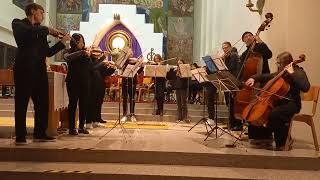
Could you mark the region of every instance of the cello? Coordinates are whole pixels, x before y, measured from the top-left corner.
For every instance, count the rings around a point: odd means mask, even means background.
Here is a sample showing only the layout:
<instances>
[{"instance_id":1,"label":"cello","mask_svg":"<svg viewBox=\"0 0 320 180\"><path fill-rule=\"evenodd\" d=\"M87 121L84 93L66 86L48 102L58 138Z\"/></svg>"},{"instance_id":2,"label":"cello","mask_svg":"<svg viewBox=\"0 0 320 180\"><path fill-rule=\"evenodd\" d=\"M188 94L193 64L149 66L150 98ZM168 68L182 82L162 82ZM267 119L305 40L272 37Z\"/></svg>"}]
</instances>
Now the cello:
<instances>
[{"instance_id":1,"label":"cello","mask_svg":"<svg viewBox=\"0 0 320 180\"><path fill-rule=\"evenodd\" d=\"M283 77L286 73L286 69L284 69L278 73L275 77L268 81L264 87L261 90L257 96L250 104L245 107L242 114L242 118L248 121L253 125L258 126L265 126L268 122L268 118L269 114L273 108L275 103L279 100L283 99L286 96L290 89L290 85L285 81ZM303 54L299 56L299 60L295 60L292 62L293 66L297 64L305 61L305 55Z\"/></svg>"},{"instance_id":2,"label":"cello","mask_svg":"<svg viewBox=\"0 0 320 180\"><path fill-rule=\"evenodd\" d=\"M254 52L254 49L256 45L256 41L254 41L250 47L242 66L238 74L238 79L246 80L250 78L252 76L256 74L261 74L262 72L263 59L262 55L256 52ZM250 87L243 87L240 91L236 92L235 91L234 104L234 109L235 117L238 119L242 119L242 113L245 107L249 104L252 99L254 99L253 94L254 96L254 89ZM256 36L259 36L260 33L266 29L266 27L270 27L270 23L272 22L273 18L273 14L268 12L265 16L266 20L261 24L257 31Z\"/></svg>"}]
</instances>

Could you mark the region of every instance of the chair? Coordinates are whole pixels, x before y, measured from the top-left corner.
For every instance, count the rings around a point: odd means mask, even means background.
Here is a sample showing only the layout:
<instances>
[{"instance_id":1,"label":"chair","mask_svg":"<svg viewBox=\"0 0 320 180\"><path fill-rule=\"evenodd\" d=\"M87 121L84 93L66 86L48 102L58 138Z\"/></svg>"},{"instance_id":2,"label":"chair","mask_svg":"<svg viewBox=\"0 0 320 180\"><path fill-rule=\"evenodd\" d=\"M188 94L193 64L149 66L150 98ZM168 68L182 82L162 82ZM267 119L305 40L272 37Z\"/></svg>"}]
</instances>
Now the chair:
<instances>
[{"instance_id":1,"label":"chair","mask_svg":"<svg viewBox=\"0 0 320 180\"><path fill-rule=\"evenodd\" d=\"M298 121L303 122L307 124L311 127L312 134L313 136L314 144L316 151L319 151L319 146L318 142L315 128L313 118L315 116L316 112L319 94L320 87L318 86L311 86L310 90L309 91L305 93L301 93L301 97L302 101L313 101L313 105L312 112L311 114L305 114L301 113L297 114L294 115L290 124L289 130L288 132L288 136L286 141L285 150L286 151L290 150L290 144L291 134L292 124L294 121Z\"/></svg>"},{"instance_id":2,"label":"chair","mask_svg":"<svg viewBox=\"0 0 320 180\"><path fill-rule=\"evenodd\" d=\"M141 102L141 98L144 93L147 93L148 95L148 99L150 102L150 94L152 90L152 87L153 83L152 78L148 77L144 77L143 80L142 85L139 85L141 86L137 89L138 91L138 102Z\"/></svg>"}]
</instances>

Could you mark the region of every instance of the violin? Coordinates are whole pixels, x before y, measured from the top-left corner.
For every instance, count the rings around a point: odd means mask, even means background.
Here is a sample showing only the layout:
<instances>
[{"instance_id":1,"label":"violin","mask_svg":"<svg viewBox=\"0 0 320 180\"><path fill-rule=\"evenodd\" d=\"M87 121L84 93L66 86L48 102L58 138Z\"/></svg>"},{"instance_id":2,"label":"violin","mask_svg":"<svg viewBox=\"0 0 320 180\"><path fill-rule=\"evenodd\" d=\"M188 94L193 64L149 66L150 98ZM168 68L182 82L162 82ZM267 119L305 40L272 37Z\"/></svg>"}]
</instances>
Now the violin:
<instances>
[{"instance_id":1,"label":"violin","mask_svg":"<svg viewBox=\"0 0 320 180\"><path fill-rule=\"evenodd\" d=\"M290 87L289 83L287 83L283 77L286 73L287 69L285 67L283 70L279 72L276 76L267 82L265 86L261 89L257 89L261 91L257 94L255 99L245 107L242 113L242 118L248 121L253 125L258 126L265 126L268 122L269 113L270 113L277 101L278 101L284 98L289 99L285 97L289 91ZM304 62L306 57L303 53L302 55L300 55L298 60L294 60L292 64L294 66L299 63Z\"/></svg>"}]
</instances>

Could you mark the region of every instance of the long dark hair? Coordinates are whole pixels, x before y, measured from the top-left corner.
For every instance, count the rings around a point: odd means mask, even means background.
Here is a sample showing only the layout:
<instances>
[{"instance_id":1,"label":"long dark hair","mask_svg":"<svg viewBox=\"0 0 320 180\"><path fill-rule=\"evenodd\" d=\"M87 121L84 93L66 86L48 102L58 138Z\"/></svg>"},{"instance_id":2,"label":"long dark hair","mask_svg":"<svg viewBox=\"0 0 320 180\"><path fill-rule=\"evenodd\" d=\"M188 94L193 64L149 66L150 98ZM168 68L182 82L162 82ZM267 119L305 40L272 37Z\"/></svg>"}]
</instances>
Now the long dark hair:
<instances>
[{"instance_id":1,"label":"long dark hair","mask_svg":"<svg viewBox=\"0 0 320 180\"><path fill-rule=\"evenodd\" d=\"M81 38L82 38L84 45L83 50L85 46L85 43L83 35L82 35L79 33L74 33L72 36L72 38L76 41L70 41L70 45L71 47L70 51L73 52L79 50L77 47L78 44Z\"/></svg>"}]
</instances>

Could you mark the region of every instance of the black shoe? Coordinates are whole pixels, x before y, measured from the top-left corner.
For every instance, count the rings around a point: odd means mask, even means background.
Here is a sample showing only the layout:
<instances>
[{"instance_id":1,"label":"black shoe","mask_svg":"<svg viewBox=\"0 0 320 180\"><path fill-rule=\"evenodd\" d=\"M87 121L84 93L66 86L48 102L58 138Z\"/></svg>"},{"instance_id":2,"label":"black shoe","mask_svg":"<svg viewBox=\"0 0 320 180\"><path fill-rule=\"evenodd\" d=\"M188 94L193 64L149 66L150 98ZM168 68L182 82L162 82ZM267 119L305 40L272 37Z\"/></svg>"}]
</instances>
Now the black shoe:
<instances>
[{"instance_id":1,"label":"black shoe","mask_svg":"<svg viewBox=\"0 0 320 180\"><path fill-rule=\"evenodd\" d=\"M76 129L71 129L73 130L69 130L69 135L78 135L78 133Z\"/></svg>"},{"instance_id":2,"label":"black shoe","mask_svg":"<svg viewBox=\"0 0 320 180\"><path fill-rule=\"evenodd\" d=\"M24 137L16 137L16 139L15 144L18 145L26 145L27 143L26 138Z\"/></svg>"},{"instance_id":3,"label":"black shoe","mask_svg":"<svg viewBox=\"0 0 320 180\"><path fill-rule=\"evenodd\" d=\"M36 142L53 142L57 139L55 138L47 135L43 135L45 136L35 137L34 136L33 141Z\"/></svg>"},{"instance_id":4,"label":"black shoe","mask_svg":"<svg viewBox=\"0 0 320 180\"><path fill-rule=\"evenodd\" d=\"M102 119L100 119L99 123L103 123L104 124L108 122Z\"/></svg>"},{"instance_id":5,"label":"black shoe","mask_svg":"<svg viewBox=\"0 0 320 180\"><path fill-rule=\"evenodd\" d=\"M87 129L83 128L79 128L78 131L79 134L89 134L89 131Z\"/></svg>"}]
</instances>

